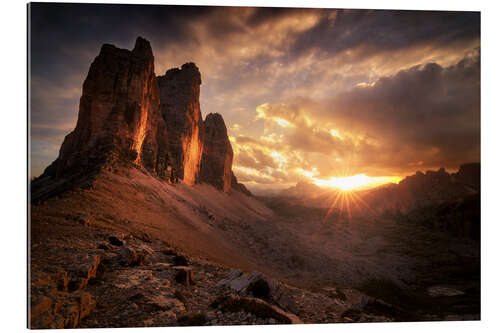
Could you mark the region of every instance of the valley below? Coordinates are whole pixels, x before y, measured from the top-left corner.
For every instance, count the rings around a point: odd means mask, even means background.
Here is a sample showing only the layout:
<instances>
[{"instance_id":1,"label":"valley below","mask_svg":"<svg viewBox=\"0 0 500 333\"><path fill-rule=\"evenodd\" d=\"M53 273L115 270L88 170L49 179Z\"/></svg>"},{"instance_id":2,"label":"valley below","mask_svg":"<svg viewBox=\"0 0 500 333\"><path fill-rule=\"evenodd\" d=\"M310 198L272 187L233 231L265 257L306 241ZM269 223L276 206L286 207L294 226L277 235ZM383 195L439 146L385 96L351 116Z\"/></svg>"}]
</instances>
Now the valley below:
<instances>
[{"instance_id":1,"label":"valley below","mask_svg":"<svg viewBox=\"0 0 500 333\"><path fill-rule=\"evenodd\" d=\"M447 320L479 320L480 289L479 242L392 218L371 216L362 217L330 216L325 219L326 210L298 205L291 200L276 204L276 198L256 198L237 192L224 193L204 184L191 186L163 182L138 169L132 168L100 172L90 184L65 192L31 206L31 318L33 327L102 327L248 324ZM256 281L265 281L264 293L251 290ZM252 303L243 305L236 301L265 302L264 311ZM231 306L216 305L222 296Z\"/></svg>"}]
</instances>

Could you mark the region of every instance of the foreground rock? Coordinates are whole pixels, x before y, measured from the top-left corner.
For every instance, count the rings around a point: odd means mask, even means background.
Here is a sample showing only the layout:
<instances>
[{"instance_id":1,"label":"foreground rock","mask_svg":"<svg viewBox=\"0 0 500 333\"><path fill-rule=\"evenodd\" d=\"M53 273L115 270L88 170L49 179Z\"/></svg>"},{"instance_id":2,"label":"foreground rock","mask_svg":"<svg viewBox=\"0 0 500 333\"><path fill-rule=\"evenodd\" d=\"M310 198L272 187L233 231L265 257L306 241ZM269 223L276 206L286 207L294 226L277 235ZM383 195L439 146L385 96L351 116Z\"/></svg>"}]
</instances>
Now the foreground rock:
<instances>
[{"instance_id":1,"label":"foreground rock","mask_svg":"<svg viewBox=\"0 0 500 333\"><path fill-rule=\"evenodd\" d=\"M93 280L101 276L103 272L101 260L102 256L98 254L90 255L84 255L78 253L69 257L70 262L63 266L53 266L45 267L45 270L34 270L31 275L30 302L30 322L32 328L76 328L81 320L88 316L95 306L95 302L94 298L87 290L87 286Z\"/></svg>"},{"instance_id":2,"label":"foreground rock","mask_svg":"<svg viewBox=\"0 0 500 333\"><path fill-rule=\"evenodd\" d=\"M344 300L325 292L316 293L289 286L266 276L259 272L246 273L217 264L202 258L189 256L157 239L149 238L147 242L133 234L111 230L97 224L86 225L66 216L41 217L35 209L32 224L33 236L31 240L32 260L30 279L30 328L73 328L169 326L190 325L254 325L290 323L348 322L341 315L354 305L361 294L353 294ZM358 321L386 321L392 318L365 314ZM108 245L105 249L101 245L107 243L110 238L123 241L123 246ZM143 255L147 260L138 260Z\"/></svg>"},{"instance_id":3,"label":"foreground rock","mask_svg":"<svg viewBox=\"0 0 500 333\"><path fill-rule=\"evenodd\" d=\"M233 270L223 279L219 281L218 286L229 288L239 294L250 295L270 301L284 309L293 312L297 312L297 307L295 303L288 294L286 286L266 277L261 272L244 273L239 270Z\"/></svg>"},{"instance_id":4,"label":"foreground rock","mask_svg":"<svg viewBox=\"0 0 500 333\"><path fill-rule=\"evenodd\" d=\"M302 324L303 322L296 316L290 313L285 312L277 307L266 302L260 299L254 298L235 296L223 296L216 299L212 305L215 308L227 312L237 312L242 311L250 313L261 318L270 318L275 319L278 324Z\"/></svg>"}]
</instances>

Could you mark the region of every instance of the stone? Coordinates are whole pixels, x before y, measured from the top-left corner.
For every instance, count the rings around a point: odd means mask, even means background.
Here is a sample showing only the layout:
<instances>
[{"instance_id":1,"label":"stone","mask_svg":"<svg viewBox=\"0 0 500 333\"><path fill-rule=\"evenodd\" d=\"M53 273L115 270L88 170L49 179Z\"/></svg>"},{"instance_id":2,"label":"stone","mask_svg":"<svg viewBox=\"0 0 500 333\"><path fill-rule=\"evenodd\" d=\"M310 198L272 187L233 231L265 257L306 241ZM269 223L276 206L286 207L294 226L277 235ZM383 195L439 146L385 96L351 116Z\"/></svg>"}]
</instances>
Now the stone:
<instances>
[{"instance_id":1,"label":"stone","mask_svg":"<svg viewBox=\"0 0 500 333\"><path fill-rule=\"evenodd\" d=\"M428 294L433 297L438 297L442 296L447 297L458 296L466 294L464 292L454 288L446 286L432 286L427 289Z\"/></svg>"},{"instance_id":2,"label":"stone","mask_svg":"<svg viewBox=\"0 0 500 333\"><path fill-rule=\"evenodd\" d=\"M262 278L262 274L257 272L253 272L249 274L240 272L239 270L234 270L229 273L227 277L220 281L219 280L218 286L228 287L228 288L232 289L237 292L241 292L247 289L251 283L261 278Z\"/></svg>"},{"instance_id":3,"label":"stone","mask_svg":"<svg viewBox=\"0 0 500 333\"><path fill-rule=\"evenodd\" d=\"M239 270L232 270L226 277L218 282L216 286L229 288L241 294L246 293L254 296L258 298L262 298L266 300L271 301L281 307L282 309L296 313L297 312L297 308L296 304L291 297L287 294L286 289L281 286L275 281L266 277L261 272L244 273Z\"/></svg>"},{"instance_id":4,"label":"stone","mask_svg":"<svg viewBox=\"0 0 500 333\"><path fill-rule=\"evenodd\" d=\"M153 295L146 298L146 303L154 305L154 307L160 311L171 311L175 313L181 313L186 310L184 304L176 298L170 298L163 295Z\"/></svg>"},{"instance_id":5,"label":"stone","mask_svg":"<svg viewBox=\"0 0 500 333\"><path fill-rule=\"evenodd\" d=\"M247 288L247 292L248 291L255 297L263 299L267 299L270 295L270 289L269 285L266 280L261 278L262 279L258 279L250 284Z\"/></svg>"},{"instance_id":6,"label":"stone","mask_svg":"<svg viewBox=\"0 0 500 333\"><path fill-rule=\"evenodd\" d=\"M49 312L53 306L53 299L45 296L43 296L37 301L33 301L32 299L32 303L30 309L31 321L33 324L33 321L40 317L45 313Z\"/></svg>"},{"instance_id":7,"label":"stone","mask_svg":"<svg viewBox=\"0 0 500 333\"><path fill-rule=\"evenodd\" d=\"M145 281L149 281L153 279L153 275L151 270L134 268L132 269L122 269L113 283L113 286L120 289L128 289L136 287L142 285ZM134 302L143 297L140 293L133 296L133 298L129 300Z\"/></svg>"},{"instance_id":8,"label":"stone","mask_svg":"<svg viewBox=\"0 0 500 333\"><path fill-rule=\"evenodd\" d=\"M250 313L260 318L274 318L278 323L285 324L299 324L303 323L296 315L286 312L274 305L270 304L263 300L256 298L246 297L242 297L234 295L219 296L211 305L211 306L224 312L233 312L233 313L242 311Z\"/></svg>"},{"instance_id":9,"label":"stone","mask_svg":"<svg viewBox=\"0 0 500 333\"><path fill-rule=\"evenodd\" d=\"M176 272L175 279L177 283L182 284L188 286L194 285L195 284L193 272L191 268L190 267L182 266L178 266L176 267L175 268Z\"/></svg>"},{"instance_id":10,"label":"stone","mask_svg":"<svg viewBox=\"0 0 500 333\"><path fill-rule=\"evenodd\" d=\"M228 288L232 289L237 292L241 292L245 290L254 282L258 280L264 279L263 275L260 272L244 273L238 270L234 270L229 273L227 277L220 281L219 280L218 286L228 287Z\"/></svg>"},{"instance_id":11,"label":"stone","mask_svg":"<svg viewBox=\"0 0 500 333\"><path fill-rule=\"evenodd\" d=\"M90 293L81 291L73 294L65 293L59 293L49 297L42 296L38 300L32 299L32 304L30 314L30 328L34 329L47 328L76 328L81 320L88 316L95 307L95 302Z\"/></svg>"},{"instance_id":12,"label":"stone","mask_svg":"<svg viewBox=\"0 0 500 333\"><path fill-rule=\"evenodd\" d=\"M207 319L204 313L199 313L195 314L189 314L178 318L177 323L181 326L202 326L206 324L207 323Z\"/></svg>"},{"instance_id":13,"label":"stone","mask_svg":"<svg viewBox=\"0 0 500 333\"><path fill-rule=\"evenodd\" d=\"M132 248L128 246L125 246L121 248L120 253L121 257L120 264L123 266L130 266L137 263L138 257L136 251Z\"/></svg>"},{"instance_id":14,"label":"stone","mask_svg":"<svg viewBox=\"0 0 500 333\"><path fill-rule=\"evenodd\" d=\"M120 262L122 266L137 266L150 264L151 260L149 255L147 251L139 249L136 249L130 246L126 245L120 249L120 254L121 258Z\"/></svg>"},{"instance_id":15,"label":"stone","mask_svg":"<svg viewBox=\"0 0 500 333\"><path fill-rule=\"evenodd\" d=\"M174 311L168 310L170 311L165 311L158 313L158 315L156 316L162 317L169 321L176 320L177 318L176 313Z\"/></svg>"},{"instance_id":16,"label":"stone","mask_svg":"<svg viewBox=\"0 0 500 333\"><path fill-rule=\"evenodd\" d=\"M68 268L68 274L67 291L73 291L82 289L86 287L91 279L94 279L101 275L103 271L102 260L102 256L98 254L95 255L91 254L85 254L82 256L77 256L74 260L75 264L69 267Z\"/></svg>"}]
</instances>

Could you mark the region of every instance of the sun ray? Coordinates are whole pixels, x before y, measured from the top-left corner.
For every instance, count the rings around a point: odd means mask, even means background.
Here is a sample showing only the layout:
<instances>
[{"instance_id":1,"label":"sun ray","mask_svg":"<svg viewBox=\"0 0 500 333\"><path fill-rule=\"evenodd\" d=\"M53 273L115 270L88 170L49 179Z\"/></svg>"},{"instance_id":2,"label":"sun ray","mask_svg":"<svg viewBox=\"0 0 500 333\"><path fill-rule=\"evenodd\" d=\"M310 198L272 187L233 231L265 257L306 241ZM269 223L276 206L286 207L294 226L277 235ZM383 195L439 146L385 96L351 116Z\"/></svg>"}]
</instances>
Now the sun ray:
<instances>
[{"instance_id":1,"label":"sun ray","mask_svg":"<svg viewBox=\"0 0 500 333\"><path fill-rule=\"evenodd\" d=\"M347 212L348 222L350 222L352 217L351 212L351 201L350 192L345 192L346 201L347 207Z\"/></svg>"},{"instance_id":2,"label":"sun ray","mask_svg":"<svg viewBox=\"0 0 500 333\"><path fill-rule=\"evenodd\" d=\"M352 192L353 195L359 203L363 204L364 207L366 207L372 216L375 216L376 214L375 210L368 205L359 195L354 192Z\"/></svg>"},{"instance_id":3,"label":"sun ray","mask_svg":"<svg viewBox=\"0 0 500 333\"><path fill-rule=\"evenodd\" d=\"M337 192L334 200L326 214L324 219L323 222L323 223L326 222L326 221L329 216L333 211L335 208L337 203L341 196L341 192Z\"/></svg>"}]
</instances>

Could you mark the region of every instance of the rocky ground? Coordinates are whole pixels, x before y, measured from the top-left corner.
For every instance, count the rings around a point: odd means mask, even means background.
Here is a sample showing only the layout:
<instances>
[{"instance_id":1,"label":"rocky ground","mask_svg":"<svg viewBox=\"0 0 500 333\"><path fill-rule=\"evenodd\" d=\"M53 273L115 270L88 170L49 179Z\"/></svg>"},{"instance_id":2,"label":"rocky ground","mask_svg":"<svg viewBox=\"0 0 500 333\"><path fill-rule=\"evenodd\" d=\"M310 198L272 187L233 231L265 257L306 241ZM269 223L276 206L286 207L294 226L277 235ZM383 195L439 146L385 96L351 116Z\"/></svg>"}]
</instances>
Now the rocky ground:
<instances>
[{"instance_id":1,"label":"rocky ground","mask_svg":"<svg viewBox=\"0 0 500 333\"><path fill-rule=\"evenodd\" d=\"M258 272L244 272L214 263L204 258L187 256L165 242L145 236L121 232L95 225L89 216L43 217L37 215L35 209L31 226L31 328L116 327L168 326L189 325L244 325L386 321L397 320L400 312L397 308L379 300L367 296L353 289L330 287L314 292L290 286L269 278Z\"/></svg>"},{"instance_id":2,"label":"rocky ground","mask_svg":"<svg viewBox=\"0 0 500 333\"><path fill-rule=\"evenodd\" d=\"M123 173L102 171L90 186L77 188L31 206L30 291L32 327L99 327L242 324L364 322L370 321L479 320L479 242L469 239L461 239L427 228L384 218L356 219L324 219L324 212L302 206L299 212L286 207L270 210L253 198L240 194L227 194L205 185L166 184L132 169ZM249 285L260 280L260 291L253 292Z\"/></svg>"}]
</instances>

